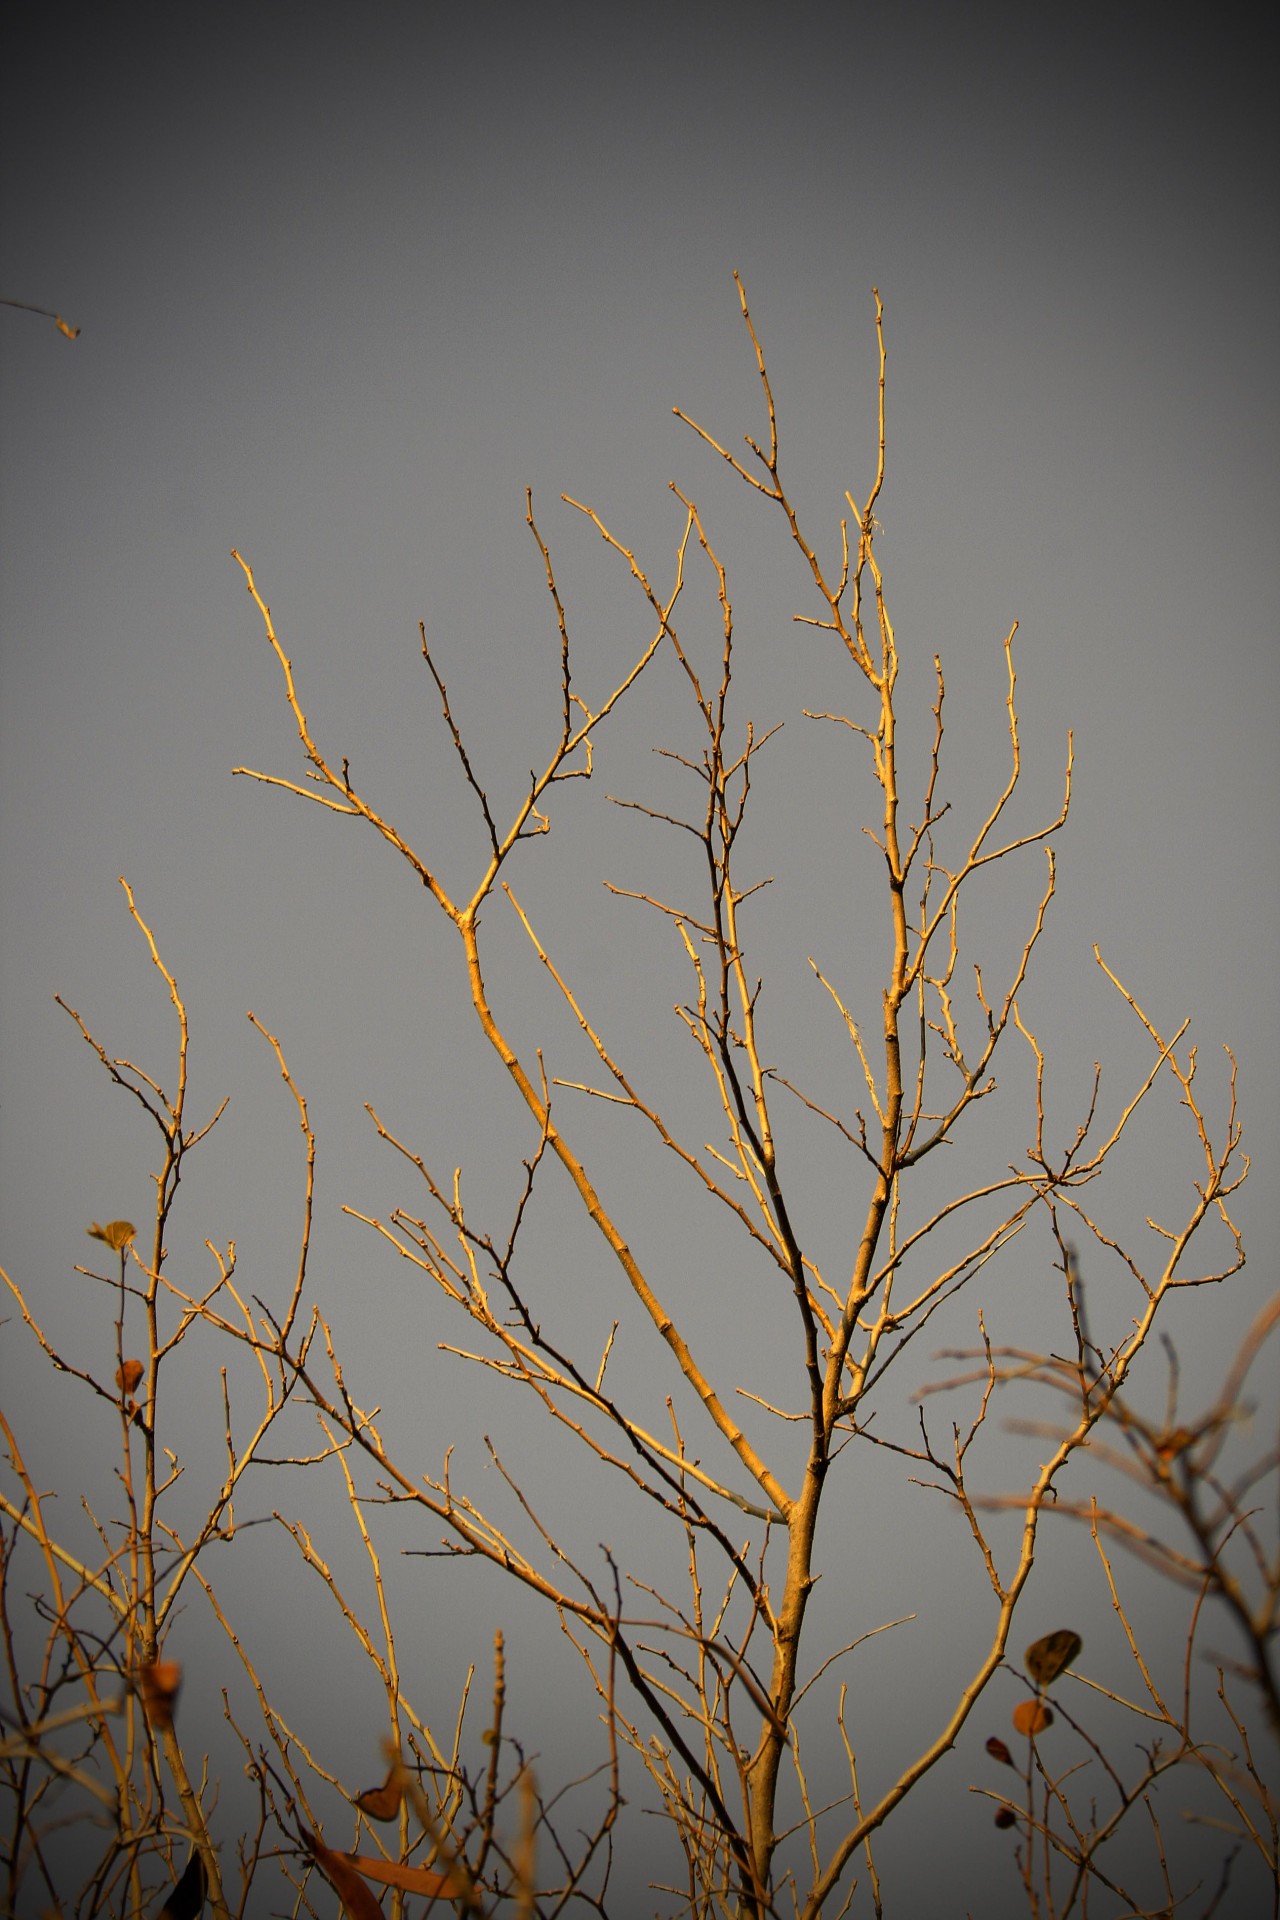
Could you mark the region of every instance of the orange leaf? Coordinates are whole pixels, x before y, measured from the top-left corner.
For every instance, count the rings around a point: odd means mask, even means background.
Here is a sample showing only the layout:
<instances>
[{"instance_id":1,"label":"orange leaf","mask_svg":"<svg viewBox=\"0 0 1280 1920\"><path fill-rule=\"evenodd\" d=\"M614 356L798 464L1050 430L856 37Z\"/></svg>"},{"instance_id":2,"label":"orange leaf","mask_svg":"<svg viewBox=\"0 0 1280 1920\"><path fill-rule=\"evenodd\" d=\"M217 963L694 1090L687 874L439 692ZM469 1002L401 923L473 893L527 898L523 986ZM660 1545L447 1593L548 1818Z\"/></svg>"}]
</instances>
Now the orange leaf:
<instances>
[{"instance_id":1,"label":"orange leaf","mask_svg":"<svg viewBox=\"0 0 1280 1920\"><path fill-rule=\"evenodd\" d=\"M1082 1638L1072 1630L1060 1629L1034 1642L1026 1649L1025 1662L1028 1673L1041 1687L1050 1685L1070 1666L1082 1649Z\"/></svg>"},{"instance_id":2,"label":"orange leaf","mask_svg":"<svg viewBox=\"0 0 1280 1920\"><path fill-rule=\"evenodd\" d=\"M1031 1736L1041 1733L1053 1723L1054 1716L1051 1710L1038 1700L1030 1699L1020 1702L1014 1709L1012 1715L1013 1724L1018 1732Z\"/></svg>"},{"instance_id":3,"label":"orange leaf","mask_svg":"<svg viewBox=\"0 0 1280 1920\"><path fill-rule=\"evenodd\" d=\"M145 1714L151 1725L160 1731L166 1731L172 1726L178 1693L182 1682L183 1669L180 1663L172 1661L162 1661L141 1667L138 1677L139 1689Z\"/></svg>"},{"instance_id":4,"label":"orange leaf","mask_svg":"<svg viewBox=\"0 0 1280 1920\"><path fill-rule=\"evenodd\" d=\"M301 1831L304 1843L333 1888L341 1898L348 1920L383 1920L381 1905L365 1882L343 1856L328 1848L319 1838L304 1827Z\"/></svg>"},{"instance_id":5,"label":"orange leaf","mask_svg":"<svg viewBox=\"0 0 1280 1920\"><path fill-rule=\"evenodd\" d=\"M432 1869L389 1862L377 1858L348 1854L341 1857L368 1879L409 1892L448 1898L461 1898L466 1891L461 1879L451 1873L442 1874Z\"/></svg>"},{"instance_id":6,"label":"orange leaf","mask_svg":"<svg viewBox=\"0 0 1280 1920\"><path fill-rule=\"evenodd\" d=\"M135 1392L143 1377L145 1369L142 1361L136 1358L130 1358L123 1361L116 1373L116 1383L126 1395L131 1395Z\"/></svg>"}]
</instances>

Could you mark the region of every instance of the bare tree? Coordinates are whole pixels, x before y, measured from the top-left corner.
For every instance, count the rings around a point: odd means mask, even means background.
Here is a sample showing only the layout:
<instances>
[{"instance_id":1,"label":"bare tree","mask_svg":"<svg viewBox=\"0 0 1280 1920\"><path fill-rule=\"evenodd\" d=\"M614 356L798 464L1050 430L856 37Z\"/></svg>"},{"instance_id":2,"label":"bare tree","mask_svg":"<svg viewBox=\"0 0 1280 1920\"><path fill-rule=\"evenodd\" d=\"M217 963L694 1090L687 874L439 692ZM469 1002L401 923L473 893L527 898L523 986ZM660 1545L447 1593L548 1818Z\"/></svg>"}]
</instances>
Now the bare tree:
<instances>
[{"instance_id":1,"label":"bare tree","mask_svg":"<svg viewBox=\"0 0 1280 1920\"><path fill-rule=\"evenodd\" d=\"M804 1915L882 1909L876 1838L948 1752L1003 1671L1047 1512L1087 1518L1103 1557L1124 1516L1059 1494L1065 1470L1108 1431L1120 1435L1138 1481L1173 1502L1196 1542L1191 1557L1146 1544L1163 1573L1222 1603L1249 1643L1244 1688L1273 1714L1277 1563L1245 1508L1276 1466L1269 1453L1248 1482L1220 1485L1213 1464L1244 1390L1240 1372L1201 1426L1145 1424L1130 1400L1134 1368L1183 1289L1226 1281L1245 1257L1228 1205L1245 1174L1231 1063L1225 1118L1212 1120L1188 1057L1115 981L1151 1041L1150 1071L1113 1107L1100 1079L1064 1144L1045 1120L1049 1064L1018 1007L1055 898L1055 839L1068 818L1073 760L1068 739L1061 802L1041 820L1020 819L1021 742L1012 628L1005 640L1007 761L980 816L961 826L945 800L943 664L936 658L921 791L903 794L898 645L876 549L885 465L885 347L878 295L879 447L865 498L848 494L836 558L820 553L781 474L777 416L764 354L738 285L768 427L740 456L681 413L798 554L812 611L797 615L848 667L848 711L807 711L811 723L838 728L875 778L877 885L858 894L858 915L877 918L888 962L875 984L814 960L810 977L858 1092L836 1103L776 1063L766 1021L791 982L764 984L751 959L763 877L745 872L759 757L777 730L736 716L736 623L727 569L692 494L675 487L683 522L669 583L659 584L596 510L572 499L628 577L649 624L626 670L589 699L551 551L527 505L559 645L559 725L512 814L502 814L450 704L442 665L421 630L421 653L485 849L462 889L445 886L441 848L417 846L311 724L269 607L239 554L303 749L299 776L235 769L372 828L455 933L479 1033L507 1070L530 1133L504 1224L476 1219L459 1172L445 1178L371 1108L376 1132L403 1161L412 1192L386 1219L346 1208L439 1292L478 1344L452 1350L526 1396L592 1470L608 1541L586 1554L552 1476L490 1450L511 1510L484 1501L453 1465L383 1437L367 1354L343 1355L308 1279L315 1144L306 1105L271 1035L305 1138L303 1219L294 1287L274 1306L240 1297L229 1250L206 1293L186 1292L165 1274L164 1229L184 1155L203 1138L157 1082L93 1047L160 1127L165 1155L151 1249L103 1230L118 1255L116 1391L90 1368L74 1369L119 1419L129 1514L68 1586L35 1483L10 1440L20 1490L3 1508L51 1569L41 1703L8 1763L18 1810L9 1872L33 1832L58 1681L90 1685L86 1724L117 1795L100 1905L137 1910L139 1857L191 1840L219 1914L234 1910L229 1861L172 1726L145 1714L169 1611L184 1583L199 1582L247 1670L266 1735L241 1733L262 1816L239 1850L240 1909L270 1852L301 1889L318 1867L357 1916L370 1882L456 1901L462 1911L639 1908L609 1877L624 1767L642 1770L673 1831L670 1873L647 1898L673 1914ZM232 1537L235 1489L281 1416L307 1408L323 1434L309 1470L338 1468L380 1598L378 1632L366 1628L302 1524L285 1521L307 1566L336 1601L386 1696L389 1760L383 1796L346 1794L362 1820L375 1804L400 1823L383 1871L320 1840L323 1766L272 1705L271 1683L218 1605L207 1549ZM599 1025L514 874L528 844L546 838L565 784L590 781L604 725L661 664L676 674L697 748L667 748L661 796L620 802L693 855L665 892L610 883L613 895L661 923L688 971L681 1021L716 1133L704 1141ZM484 1765L467 1769L461 1731L440 1744L405 1698L367 1503L381 1504L530 1592L578 1650L601 1704L601 1792L578 1839L504 1731L500 1658ZM891 1622L855 1618L845 1644L810 1644L823 1508L854 1502L868 1465L897 1454L959 1509L988 1596L982 1648L933 1706L931 1730L906 1764L888 1769L846 1725L841 1661ZM999 1822L1019 1826L1023 1885L1033 1912L1068 1913L1087 1883L1145 1913L1172 1909L1109 1878L1105 1844L1171 1763L1193 1762L1222 1789L1275 1881L1275 1817L1238 1707L1236 1752L1210 1751L1149 1679L1157 1717L1179 1744L1127 1785L1113 1767L1121 1815L1084 1825L1037 1743L1054 1717L1046 1699L1080 1653L1074 1628L1033 1644L1017 1725L1029 1744L1023 1797L997 1795ZM603 1122L640 1130L720 1219L724 1271L771 1273L788 1303L787 1336L756 1357L767 1395L734 1376L730 1341L708 1341L635 1191L609 1198L598 1152ZM920 1404L914 1440L884 1412L910 1406L917 1335L971 1290L1019 1233L1042 1224L1045 1269L1060 1272L1060 1323L1037 1353L1002 1348L982 1329L977 1367L940 1383L966 1403L939 1442ZM195 1533L166 1532L156 1513L168 1483L155 1455L160 1366L196 1331L254 1356L263 1406L246 1439L235 1439L228 1399L223 1484ZM1086 1193L1167 1083L1186 1111L1200 1171L1184 1216L1164 1225L1160 1265L1145 1266ZM525 1249L535 1205L576 1208L606 1251L620 1289L612 1333L590 1352L557 1337ZM1016 1381L1056 1393L1065 1414L1012 1494L975 1490L973 1474L997 1399ZM492 921L520 926L531 962L555 986L565 1023L530 1043L489 986ZM984 976L976 894L992 871L1037 860L1015 954L998 986ZM843 1265L820 1256L802 1169L816 1139L836 1148L847 1221ZM1008 1130L990 1122L999 1064L1020 1050L1035 1103L1034 1144L1011 1161ZM113 1747L110 1714L142 1699L150 1797ZM1105 1335L1086 1321L1080 1272L1119 1273L1121 1332ZM811 1778L800 1737L818 1714L842 1742L844 1781ZM74 1621L90 1596L105 1602L118 1638L92 1643ZM986 1170L966 1184L939 1169L951 1146L968 1138ZM1229 1575L1223 1549L1232 1538L1252 1551L1257 1591ZM567 1041L587 1046L592 1075L552 1069ZM140 1313L147 1337L134 1379L125 1327ZM160 1756L179 1794L181 1822L164 1814ZM641 1544L655 1529L675 1546L659 1565ZM990 1515L1011 1506L1020 1522L1011 1544ZM499 1817L511 1793L523 1797L514 1836ZM186 1063L186 1012L166 972ZM74 1366L35 1328L55 1366ZM644 1384L622 1361L644 1353ZM107 1667L124 1691L101 1697Z\"/></svg>"}]
</instances>

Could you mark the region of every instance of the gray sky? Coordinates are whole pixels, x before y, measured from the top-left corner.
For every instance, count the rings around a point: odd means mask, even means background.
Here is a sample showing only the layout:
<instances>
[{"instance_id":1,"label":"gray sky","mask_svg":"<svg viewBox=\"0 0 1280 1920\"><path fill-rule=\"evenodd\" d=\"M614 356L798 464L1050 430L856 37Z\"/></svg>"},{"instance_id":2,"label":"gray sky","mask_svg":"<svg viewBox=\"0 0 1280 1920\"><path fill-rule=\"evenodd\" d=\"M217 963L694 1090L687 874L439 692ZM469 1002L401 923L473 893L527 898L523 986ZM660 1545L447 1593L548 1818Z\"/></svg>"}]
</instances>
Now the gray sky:
<instances>
[{"instance_id":1,"label":"gray sky","mask_svg":"<svg viewBox=\"0 0 1280 1920\"><path fill-rule=\"evenodd\" d=\"M911 690L909 765L920 766L933 652L943 654L957 813L979 808L1003 767L1001 640L1016 617L1029 817L1058 800L1067 727L1076 730L1076 793L1051 941L1029 1004L1060 1065L1064 1135L1099 1057L1126 1087L1146 1056L1090 955L1094 941L1166 1030L1190 1015L1219 1117L1223 1041L1235 1048L1253 1175L1237 1211L1254 1261L1225 1294L1185 1301L1184 1358L1203 1361L1204 1392L1274 1279L1277 1107L1276 182L1273 105L1246 15L1186 11L657 4L586 7L167 8L31 17L10 31L4 92L3 294L56 309L83 330L72 344L34 314L0 310L3 568L0 775L3 1258L62 1334L89 1338L72 1274L90 1217L146 1217L152 1145L51 999L60 990L110 1049L168 1074L169 1015L119 894L126 873L188 1000L194 1031L193 1113L233 1097L182 1219L182 1260L232 1236L265 1294L287 1273L299 1199L296 1130L248 1007L282 1038L321 1137L315 1284L374 1400L415 1410L405 1428L433 1470L454 1435L489 1429L476 1381L434 1351L455 1330L339 1207L385 1214L407 1191L361 1110L367 1099L440 1170L467 1165L478 1197L504 1204L527 1137L498 1068L472 1047L453 947L386 850L312 808L229 776L240 763L298 775L287 711L231 546L254 564L318 732L460 886L480 847L416 647L422 618L496 806L510 808L556 727L555 637L522 503L526 483L559 569L584 684L596 692L643 638L642 605L560 492L591 502L662 581L679 528L669 478L700 501L733 569L744 721L787 723L753 843L777 895L763 940L780 1056L840 1087L848 1065L803 962L857 952L859 862L842 825L868 797L859 766L798 714L853 698L819 636L788 618L813 609L781 533L671 414L678 404L731 444L763 418L731 275L741 271L775 382L786 472L829 552L846 488L865 496L874 460L873 284L883 294L891 365L882 558ZM597 887L654 883L670 850L575 789L515 877L623 1050L684 1071L670 1004L684 989L669 938ZM447 1723L459 1672L498 1621L535 1647L533 1611L470 1576L461 1608L427 1562L434 1655L423 1704ZM932 1538L888 1527L894 1553L858 1567L860 1625L920 1607L908 1671L965 1627L926 1616ZM648 682L600 746L603 790L659 795L650 747L692 738L671 674ZM549 1213L540 1244L548 1302L596 1340L617 1310L593 1248ZM614 1199L670 1278L718 1257L677 1203L660 1221L626 1151L605 1145ZM1125 1166L1115 1205L1137 1223L1196 1173L1172 1103ZM521 1036L583 1059L515 939L499 933L495 980ZM52 1478L78 1403L30 1367L11 1324L0 1336L6 1398L48 1423ZM957 1916L1007 1870L982 1816L957 1845ZM533 1654L512 1685L548 1750L564 1745ZM1007 951L1040 870L992 893L991 952ZM837 1266L848 1217L813 1178L809 1231ZM928 1804L963 1821L979 1760L964 1754ZM1037 1325L1015 1274L992 1288L1025 1338ZM981 1145L1002 1166L1030 1137L1025 1113ZM902 1713L870 1687L871 1722ZM906 1890L914 1863L886 1846Z\"/></svg>"}]
</instances>

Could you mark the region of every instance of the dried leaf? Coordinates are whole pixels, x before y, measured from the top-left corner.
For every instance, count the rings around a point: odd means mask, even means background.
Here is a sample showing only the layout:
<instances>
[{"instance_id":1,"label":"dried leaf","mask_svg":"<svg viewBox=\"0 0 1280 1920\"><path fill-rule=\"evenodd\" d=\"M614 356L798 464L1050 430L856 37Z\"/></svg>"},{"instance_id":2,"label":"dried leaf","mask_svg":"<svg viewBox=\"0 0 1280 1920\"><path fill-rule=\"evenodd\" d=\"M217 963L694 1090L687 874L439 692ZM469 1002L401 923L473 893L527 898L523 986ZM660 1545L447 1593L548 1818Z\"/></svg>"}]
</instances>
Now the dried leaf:
<instances>
[{"instance_id":1,"label":"dried leaf","mask_svg":"<svg viewBox=\"0 0 1280 1920\"><path fill-rule=\"evenodd\" d=\"M118 1252L123 1250L136 1236L136 1227L130 1221L119 1219L110 1221L104 1227L95 1221L87 1231L88 1236L104 1242Z\"/></svg>"},{"instance_id":2,"label":"dried leaf","mask_svg":"<svg viewBox=\"0 0 1280 1920\"><path fill-rule=\"evenodd\" d=\"M1034 1736L1046 1730L1053 1722L1054 1716L1051 1710L1037 1699L1029 1699L1021 1702L1014 1708L1012 1715L1013 1724L1019 1733Z\"/></svg>"},{"instance_id":3,"label":"dried leaf","mask_svg":"<svg viewBox=\"0 0 1280 1920\"><path fill-rule=\"evenodd\" d=\"M366 1790L357 1796L355 1804L369 1820L390 1821L396 1818L403 1799L405 1775L403 1766L398 1758L393 1761L383 1786Z\"/></svg>"},{"instance_id":4,"label":"dried leaf","mask_svg":"<svg viewBox=\"0 0 1280 1920\"><path fill-rule=\"evenodd\" d=\"M1015 1765L1010 1751L1006 1744L998 1737L992 1735L985 1743L987 1753L999 1763L1009 1766Z\"/></svg>"},{"instance_id":5,"label":"dried leaf","mask_svg":"<svg viewBox=\"0 0 1280 1920\"><path fill-rule=\"evenodd\" d=\"M78 326L73 328L59 315L54 315L58 330L68 339L73 340L77 338L81 330Z\"/></svg>"},{"instance_id":6,"label":"dried leaf","mask_svg":"<svg viewBox=\"0 0 1280 1920\"><path fill-rule=\"evenodd\" d=\"M116 1373L116 1383L126 1395L131 1395L135 1392L143 1377L145 1369L142 1361L136 1358L129 1358L124 1360L121 1366Z\"/></svg>"},{"instance_id":7,"label":"dried leaf","mask_svg":"<svg viewBox=\"0 0 1280 1920\"><path fill-rule=\"evenodd\" d=\"M1060 1629L1034 1642L1026 1649L1025 1662L1028 1673L1041 1686L1051 1685L1073 1662L1082 1649L1082 1638L1070 1629Z\"/></svg>"},{"instance_id":8,"label":"dried leaf","mask_svg":"<svg viewBox=\"0 0 1280 1920\"><path fill-rule=\"evenodd\" d=\"M452 1873L442 1874L434 1869L391 1862L374 1857L347 1854L340 1857L368 1879L409 1892L448 1898L462 1898L467 1890L461 1879Z\"/></svg>"},{"instance_id":9,"label":"dried leaf","mask_svg":"<svg viewBox=\"0 0 1280 1920\"><path fill-rule=\"evenodd\" d=\"M384 1920L380 1904L368 1886L344 1856L328 1848L319 1838L304 1827L301 1831L303 1841L334 1890L339 1894L348 1920Z\"/></svg>"},{"instance_id":10,"label":"dried leaf","mask_svg":"<svg viewBox=\"0 0 1280 1920\"><path fill-rule=\"evenodd\" d=\"M207 1895L207 1874L203 1859L199 1851L193 1851L187 1865L156 1920L199 1920Z\"/></svg>"},{"instance_id":11,"label":"dried leaf","mask_svg":"<svg viewBox=\"0 0 1280 1920\"><path fill-rule=\"evenodd\" d=\"M1007 1806L1001 1806L995 1811L994 1822L997 1828L1006 1829L1016 1825L1017 1816L1013 1809Z\"/></svg>"},{"instance_id":12,"label":"dried leaf","mask_svg":"<svg viewBox=\"0 0 1280 1920\"><path fill-rule=\"evenodd\" d=\"M180 1663L173 1661L160 1661L139 1669L138 1684L144 1710L149 1723L159 1731L166 1731L172 1726L177 1698L182 1682L183 1670Z\"/></svg>"}]
</instances>

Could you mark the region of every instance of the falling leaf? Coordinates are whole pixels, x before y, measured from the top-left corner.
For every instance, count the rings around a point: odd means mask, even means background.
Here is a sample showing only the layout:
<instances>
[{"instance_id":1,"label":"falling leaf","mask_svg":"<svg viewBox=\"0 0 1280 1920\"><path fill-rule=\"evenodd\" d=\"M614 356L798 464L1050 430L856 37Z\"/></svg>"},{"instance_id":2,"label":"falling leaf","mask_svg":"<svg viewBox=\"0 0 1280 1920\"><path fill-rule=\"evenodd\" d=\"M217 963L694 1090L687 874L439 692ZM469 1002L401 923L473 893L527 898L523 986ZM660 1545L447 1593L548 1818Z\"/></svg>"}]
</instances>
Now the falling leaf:
<instances>
[{"instance_id":1,"label":"falling leaf","mask_svg":"<svg viewBox=\"0 0 1280 1920\"><path fill-rule=\"evenodd\" d=\"M1012 1722L1019 1733L1034 1736L1046 1730L1053 1722L1054 1716L1051 1710L1038 1700L1031 1699L1020 1702L1013 1710Z\"/></svg>"},{"instance_id":2,"label":"falling leaf","mask_svg":"<svg viewBox=\"0 0 1280 1920\"><path fill-rule=\"evenodd\" d=\"M199 1851L193 1851L187 1865L156 1920L199 1920L207 1894L207 1873L203 1859Z\"/></svg>"},{"instance_id":3,"label":"falling leaf","mask_svg":"<svg viewBox=\"0 0 1280 1920\"><path fill-rule=\"evenodd\" d=\"M1060 1629L1034 1642L1026 1650L1025 1665L1032 1678L1042 1687L1052 1684L1074 1661L1082 1649L1082 1638L1072 1630Z\"/></svg>"},{"instance_id":4,"label":"falling leaf","mask_svg":"<svg viewBox=\"0 0 1280 1920\"><path fill-rule=\"evenodd\" d=\"M123 1361L116 1373L116 1383L126 1395L133 1395L142 1379L145 1370L142 1361L136 1358L130 1358Z\"/></svg>"},{"instance_id":5,"label":"falling leaf","mask_svg":"<svg viewBox=\"0 0 1280 1920\"><path fill-rule=\"evenodd\" d=\"M145 1714L151 1725L160 1731L166 1731L172 1726L178 1693L181 1686L183 1670L180 1663L173 1661L160 1661L142 1667L139 1672L139 1689Z\"/></svg>"},{"instance_id":6,"label":"falling leaf","mask_svg":"<svg viewBox=\"0 0 1280 1920\"><path fill-rule=\"evenodd\" d=\"M1011 1807L1001 1806L995 1811L994 1822L997 1828L1006 1829L1015 1825L1017 1820L1017 1815Z\"/></svg>"},{"instance_id":7,"label":"falling leaf","mask_svg":"<svg viewBox=\"0 0 1280 1920\"><path fill-rule=\"evenodd\" d=\"M95 1221L87 1231L88 1235L104 1242L117 1251L122 1251L135 1238L136 1230L134 1224L126 1220L111 1220L104 1227Z\"/></svg>"},{"instance_id":8,"label":"falling leaf","mask_svg":"<svg viewBox=\"0 0 1280 1920\"><path fill-rule=\"evenodd\" d=\"M999 1737L991 1736L985 1743L987 1753L1000 1764L1011 1766L1015 1764L1009 1749L1005 1743Z\"/></svg>"},{"instance_id":9,"label":"falling leaf","mask_svg":"<svg viewBox=\"0 0 1280 1920\"><path fill-rule=\"evenodd\" d=\"M342 1901L348 1920L383 1920L382 1910L377 1899L360 1875L344 1857L330 1849L315 1835L304 1827L301 1831L303 1842Z\"/></svg>"},{"instance_id":10,"label":"falling leaf","mask_svg":"<svg viewBox=\"0 0 1280 1920\"><path fill-rule=\"evenodd\" d=\"M59 315L54 314L55 319L58 330L70 340L75 340L79 335L81 330L78 326L73 328Z\"/></svg>"},{"instance_id":11,"label":"falling leaf","mask_svg":"<svg viewBox=\"0 0 1280 1920\"><path fill-rule=\"evenodd\" d=\"M398 1757L392 1763L385 1782L382 1786L366 1790L357 1796L355 1804L368 1819L379 1821L391 1821L397 1816L402 1802L404 1789L404 1769Z\"/></svg>"}]
</instances>

